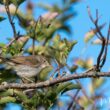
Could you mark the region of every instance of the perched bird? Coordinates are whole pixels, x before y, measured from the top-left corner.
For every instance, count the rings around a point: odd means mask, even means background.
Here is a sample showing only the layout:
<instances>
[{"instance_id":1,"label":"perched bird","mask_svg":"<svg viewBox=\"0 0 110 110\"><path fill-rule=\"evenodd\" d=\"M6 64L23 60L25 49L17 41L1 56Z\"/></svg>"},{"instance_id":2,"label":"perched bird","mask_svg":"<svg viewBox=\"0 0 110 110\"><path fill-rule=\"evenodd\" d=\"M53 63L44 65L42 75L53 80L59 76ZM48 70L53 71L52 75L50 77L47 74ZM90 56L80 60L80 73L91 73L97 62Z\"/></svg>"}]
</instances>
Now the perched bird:
<instances>
[{"instance_id":1,"label":"perched bird","mask_svg":"<svg viewBox=\"0 0 110 110\"><path fill-rule=\"evenodd\" d=\"M13 68L16 72L16 73L22 80L24 79L28 81L29 82L34 82L30 79L35 78L36 78L42 70L46 67L50 66L49 62L48 62L44 56L38 55L33 55L29 56L19 56L11 58L4 58L0 56L0 59L2 59L4 63L8 64L13 67Z\"/></svg>"}]
</instances>

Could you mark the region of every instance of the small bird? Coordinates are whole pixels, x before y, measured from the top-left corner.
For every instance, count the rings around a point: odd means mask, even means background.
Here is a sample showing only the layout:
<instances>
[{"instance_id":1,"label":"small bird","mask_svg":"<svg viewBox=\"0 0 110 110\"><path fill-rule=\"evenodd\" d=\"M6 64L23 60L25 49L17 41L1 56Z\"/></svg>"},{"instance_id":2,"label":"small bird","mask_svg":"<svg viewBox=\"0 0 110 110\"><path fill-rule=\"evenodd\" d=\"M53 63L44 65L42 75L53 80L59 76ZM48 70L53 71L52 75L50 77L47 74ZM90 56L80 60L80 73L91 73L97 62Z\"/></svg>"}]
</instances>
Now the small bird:
<instances>
[{"instance_id":1,"label":"small bird","mask_svg":"<svg viewBox=\"0 0 110 110\"><path fill-rule=\"evenodd\" d=\"M28 56L19 56L11 58L4 58L0 56L0 59L2 59L4 63L5 63L13 67L13 68L16 72L16 73L22 80L24 79L28 81L29 82L33 82L33 81L29 79L34 78L36 78L42 70L46 67L50 66L49 62L48 62L44 56L40 55L37 55L33 56L35 55L32 55Z\"/></svg>"}]
</instances>

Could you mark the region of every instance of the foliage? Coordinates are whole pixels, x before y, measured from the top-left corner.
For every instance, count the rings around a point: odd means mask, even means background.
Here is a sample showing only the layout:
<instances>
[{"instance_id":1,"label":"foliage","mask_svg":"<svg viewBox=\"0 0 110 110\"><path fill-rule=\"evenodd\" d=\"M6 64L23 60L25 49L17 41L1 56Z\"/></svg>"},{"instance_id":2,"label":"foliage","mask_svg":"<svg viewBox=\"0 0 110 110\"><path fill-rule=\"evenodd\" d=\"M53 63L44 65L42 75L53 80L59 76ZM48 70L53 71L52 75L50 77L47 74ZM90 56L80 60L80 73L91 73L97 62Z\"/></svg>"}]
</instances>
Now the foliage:
<instances>
[{"instance_id":1,"label":"foliage","mask_svg":"<svg viewBox=\"0 0 110 110\"><path fill-rule=\"evenodd\" d=\"M78 42L74 41L69 42L66 38L62 39L62 37L59 33L60 29L68 33L69 34L71 33L70 29L66 24L67 21L74 16L75 13L66 13L70 10L71 4L75 3L77 1L74 1L70 0L67 5L61 8L55 4L53 7L48 6L45 4L38 4L37 6L46 10L47 10L47 13L42 15L36 21L33 15L33 11L36 7L29 1L28 3L27 1L26 12L25 14L19 7L24 3L25 3L25 0L1 0L0 3L1 4L6 8L5 14L7 13L8 17L6 18L12 21L9 21L12 27L13 31L15 27L14 20L18 20L19 26L23 29L25 30L26 34L24 35L20 35L20 33L15 31L13 34L15 38L8 38L8 44L5 44L1 42L0 45L2 47L2 51L1 55L4 57L8 57L9 58L14 56L18 56L27 54L29 55L33 54L33 50L36 55L43 55L47 57L48 61L57 66L53 67L45 68L45 70L42 70L37 79L38 82L43 81L48 79L52 80L55 77L60 77L59 75L57 76L58 72L55 68L62 68L66 67L67 63L67 58L74 45ZM67 82L59 84L58 84L51 87L43 88L45 89L27 90L23 90L11 89L5 90L0 92L0 106L4 106L6 104L10 102L21 104L22 107L26 109L30 109L35 110L35 109L40 107L41 106L47 109L51 108L51 107L56 105L58 100L58 96L63 96L63 94L70 90L79 89L80 89L80 85L76 83L72 82ZM2 84L16 82L20 83L20 78L17 76L12 68L6 65L1 61L1 66L4 66L3 67L0 72L0 83ZM33 42L37 42L37 45L33 44L28 48L25 48L25 45L32 40ZM0 17L0 22L4 20L4 17ZM67 74L63 74L64 71L61 71L61 76ZM64 3L66 4L66 0Z\"/></svg>"}]
</instances>

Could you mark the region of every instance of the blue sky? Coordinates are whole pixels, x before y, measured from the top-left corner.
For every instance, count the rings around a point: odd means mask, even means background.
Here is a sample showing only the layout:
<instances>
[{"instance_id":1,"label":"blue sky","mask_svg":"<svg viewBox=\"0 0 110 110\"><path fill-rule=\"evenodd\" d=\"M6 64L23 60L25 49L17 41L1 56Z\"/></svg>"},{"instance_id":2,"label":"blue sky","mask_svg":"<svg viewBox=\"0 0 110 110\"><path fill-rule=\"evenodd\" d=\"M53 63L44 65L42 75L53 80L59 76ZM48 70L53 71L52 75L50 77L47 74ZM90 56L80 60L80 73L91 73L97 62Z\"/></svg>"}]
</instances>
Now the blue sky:
<instances>
[{"instance_id":1,"label":"blue sky","mask_svg":"<svg viewBox=\"0 0 110 110\"><path fill-rule=\"evenodd\" d=\"M94 63L96 63L96 59L98 55L99 49L100 51L100 46L92 45L90 43L86 46L88 47L85 52L86 53L81 54L83 50L85 46L84 39L85 34L91 29L91 27L93 28L94 26L90 20L88 16L87 10L87 6L90 6L92 14L94 14L93 15L95 19L95 10L97 9L99 10L99 14L102 15L102 16L99 23L101 24L102 23L106 22L107 24L103 30L102 31L106 37L106 35L108 26L108 24L110 21L110 15L109 11L110 5L110 0L82 0L82 1L74 5L73 9L77 12L77 16L69 21L68 24L70 24L72 32L72 34L71 38L68 39L72 40L71 39L75 40L74 39L78 41L78 43L73 50L70 57L74 56L74 57L82 55L81 56L81 58L85 58L92 57L94 58ZM1 22L0 25L0 42L7 42L6 39L6 37L8 37L12 36L11 29L11 28L8 21L4 20L6 21ZM110 52L110 48L109 50L106 65L105 65L103 70L106 71L110 70L110 58L109 54ZM61 3L61 1L59 0L37 0L37 3L38 2L42 2L40 1L47 3L52 3L50 4L57 3ZM42 13L44 13L44 11L40 9L40 10L35 13L37 13L36 16L37 17ZM20 27L16 26L18 30L20 29L20 32L23 33L25 32L19 28ZM20 7L23 9L25 4ZM109 81L107 78L107 82ZM109 83L106 84L106 85L107 86ZM36 0L32 0L35 1L36 1ZM13 110L15 110L14 108ZM16 110L18 110L17 108Z\"/></svg>"}]
</instances>

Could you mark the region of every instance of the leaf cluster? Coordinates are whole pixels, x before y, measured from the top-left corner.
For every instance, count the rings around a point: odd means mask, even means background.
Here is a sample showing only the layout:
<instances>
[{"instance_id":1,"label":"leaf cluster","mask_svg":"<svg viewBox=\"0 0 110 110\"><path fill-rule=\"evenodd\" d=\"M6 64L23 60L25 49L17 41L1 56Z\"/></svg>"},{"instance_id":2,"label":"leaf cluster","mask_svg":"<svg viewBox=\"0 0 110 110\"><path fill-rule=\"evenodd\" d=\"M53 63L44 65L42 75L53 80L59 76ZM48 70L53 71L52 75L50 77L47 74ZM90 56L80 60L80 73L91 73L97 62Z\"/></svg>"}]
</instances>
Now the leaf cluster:
<instances>
[{"instance_id":1,"label":"leaf cluster","mask_svg":"<svg viewBox=\"0 0 110 110\"><path fill-rule=\"evenodd\" d=\"M25 14L19 7L27 0L1 0L0 3L1 4L5 6L9 7L8 14L11 16L11 22L12 22L11 26L15 26L14 21L15 20L17 20L20 27L24 30L26 34L24 35L23 35L19 32L13 33L17 35L12 38L8 38L8 44L2 43L1 41L0 46L2 47L2 51L1 55L5 57L9 57L22 55L26 54L30 55L34 53L36 55L42 55L46 56L48 60L52 63L57 64L57 67L62 66L60 67L65 67L67 64L67 58L70 52L74 46L77 42L75 41L69 41L66 38L62 39L62 37L59 33L61 29L64 32L68 32L66 33L71 34L71 30L69 26L66 23L67 21L73 17L74 17L75 13L70 11L71 9L72 4L76 3L76 0L69 0L69 2L68 2L64 0L63 3L64 4L62 8L59 6L55 4L52 7L48 5L44 4L38 4L39 7L46 10L48 12L45 14L40 16L37 20L34 18L33 11L34 5L30 2L27 3L26 12ZM43 89L39 89L31 90L28 93L28 90L22 90L10 89L2 91L0 91L0 106L4 106L7 103L11 102L20 104L26 109L30 109L34 110L40 106L42 106L46 109L48 109L54 105L57 104L58 98L58 96L60 96L67 92L67 91L75 89L80 89L80 85L72 82L68 82L66 83L58 84L51 87L48 87ZM10 70L10 67L4 66L4 70L1 70L0 77L0 82L1 84L5 82L7 83L14 82L19 82L17 75L13 72L12 67ZM50 73L56 69L53 68L45 68L45 70L41 71L40 75L38 77L39 81L43 81L49 78L51 79L55 77L50 77L48 76L52 74ZM15 8L14 13L10 13L13 11L9 6L12 4L16 7ZM26 44L27 44L31 41L33 41L33 44L27 48L26 49ZM4 17L0 17L0 22L4 20L5 19ZM0 63L3 65L3 62Z\"/></svg>"}]
</instances>

